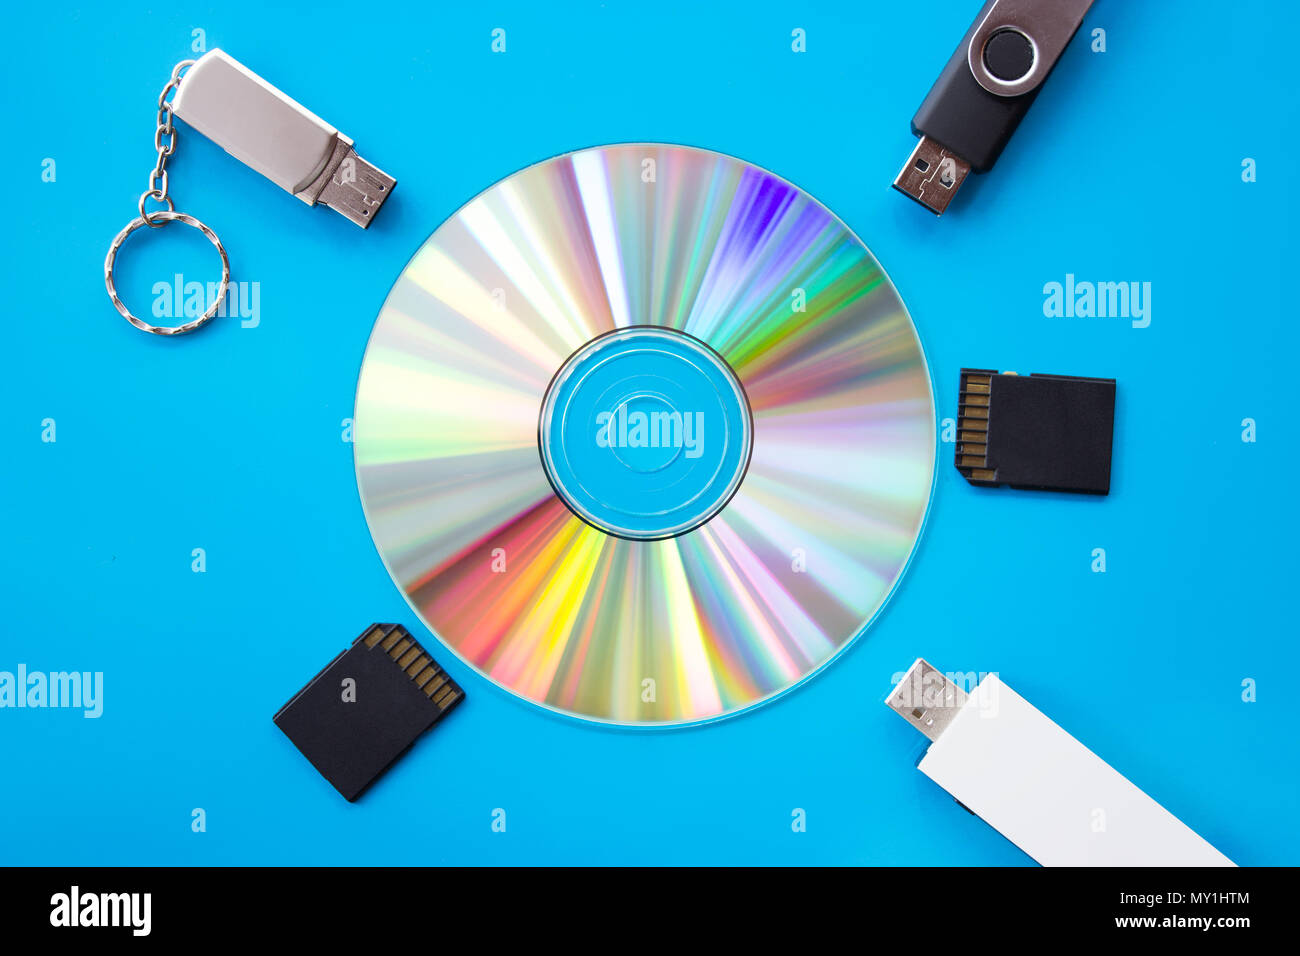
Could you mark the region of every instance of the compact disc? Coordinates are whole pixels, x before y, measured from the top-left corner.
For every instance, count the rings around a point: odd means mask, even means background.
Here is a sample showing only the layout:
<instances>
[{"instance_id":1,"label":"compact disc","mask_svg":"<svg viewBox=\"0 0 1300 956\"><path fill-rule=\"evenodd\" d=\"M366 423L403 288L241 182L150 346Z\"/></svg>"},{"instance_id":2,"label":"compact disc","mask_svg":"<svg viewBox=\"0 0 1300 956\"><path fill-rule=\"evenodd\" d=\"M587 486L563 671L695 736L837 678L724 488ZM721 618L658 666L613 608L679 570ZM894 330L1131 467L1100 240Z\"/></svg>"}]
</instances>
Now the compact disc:
<instances>
[{"instance_id":1,"label":"compact disc","mask_svg":"<svg viewBox=\"0 0 1300 956\"><path fill-rule=\"evenodd\" d=\"M355 461L362 504L379 555L411 606L433 633L484 676L529 701L579 718L634 725L696 722L730 714L777 696L825 665L866 629L898 583L920 534L931 494L935 456L934 400L924 354L906 310L876 259L839 219L792 184L748 163L714 152L671 145L620 145L579 151L522 169L467 203L424 243L399 276L379 314L362 363L354 420Z\"/></svg>"}]
</instances>

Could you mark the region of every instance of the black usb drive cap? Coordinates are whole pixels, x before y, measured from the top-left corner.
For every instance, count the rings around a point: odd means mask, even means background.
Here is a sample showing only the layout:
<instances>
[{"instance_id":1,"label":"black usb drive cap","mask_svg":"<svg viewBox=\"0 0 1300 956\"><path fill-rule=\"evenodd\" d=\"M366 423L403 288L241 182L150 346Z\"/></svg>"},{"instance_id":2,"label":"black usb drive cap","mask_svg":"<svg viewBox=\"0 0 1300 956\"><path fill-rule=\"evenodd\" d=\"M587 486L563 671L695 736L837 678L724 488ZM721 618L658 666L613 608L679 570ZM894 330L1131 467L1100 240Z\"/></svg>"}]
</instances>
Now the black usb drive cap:
<instances>
[{"instance_id":1,"label":"black usb drive cap","mask_svg":"<svg viewBox=\"0 0 1300 956\"><path fill-rule=\"evenodd\" d=\"M1109 494L1116 385L1115 379L1035 374L1023 376L986 369L961 369L955 462L958 471L974 486L995 486L1005 484L1018 488L1101 494Z\"/></svg>"},{"instance_id":2,"label":"black usb drive cap","mask_svg":"<svg viewBox=\"0 0 1300 956\"><path fill-rule=\"evenodd\" d=\"M464 693L402 625L374 623L283 706L273 720L314 767L349 801L353 801L411 747L417 739L464 699Z\"/></svg>"}]
</instances>

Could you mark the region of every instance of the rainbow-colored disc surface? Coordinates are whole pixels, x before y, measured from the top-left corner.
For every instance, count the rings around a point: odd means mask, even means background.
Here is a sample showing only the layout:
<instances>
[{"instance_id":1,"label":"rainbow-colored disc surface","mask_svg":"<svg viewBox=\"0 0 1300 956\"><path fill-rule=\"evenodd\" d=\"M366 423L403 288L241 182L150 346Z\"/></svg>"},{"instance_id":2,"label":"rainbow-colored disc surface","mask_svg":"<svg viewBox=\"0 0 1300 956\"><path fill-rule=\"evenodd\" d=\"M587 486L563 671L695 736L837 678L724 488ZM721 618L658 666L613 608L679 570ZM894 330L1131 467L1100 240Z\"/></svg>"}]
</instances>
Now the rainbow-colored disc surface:
<instances>
[{"instance_id":1,"label":"rainbow-colored disc surface","mask_svg":"<svg viewBox=\"0 0 1300 956\"><path fill-rule=\"evenodd\" d=\"M844 224L796 187L750 164L706 150L666 145L622 145L580 151L526 168L464 205L418 250L389 293L369 341L358 386L354 438L359 489L372 536L390 574L433 634L491 680L527 700L579 718L634 725L697 722L733 713L779 695L825 665L867 627L899 581L922 528L934 476L934 402L925 358L906 310L875 258Z\"/></svg>"}]
</instances>

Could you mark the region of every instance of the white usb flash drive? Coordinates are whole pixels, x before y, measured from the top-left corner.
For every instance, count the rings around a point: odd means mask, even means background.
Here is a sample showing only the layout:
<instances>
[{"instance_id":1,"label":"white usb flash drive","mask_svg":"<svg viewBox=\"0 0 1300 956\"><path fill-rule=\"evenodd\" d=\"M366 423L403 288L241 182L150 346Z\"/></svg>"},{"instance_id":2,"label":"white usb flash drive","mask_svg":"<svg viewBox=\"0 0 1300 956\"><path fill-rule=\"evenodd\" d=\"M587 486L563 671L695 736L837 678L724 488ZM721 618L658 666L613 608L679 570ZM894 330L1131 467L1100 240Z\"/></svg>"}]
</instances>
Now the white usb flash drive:
<instances>
[{"instance_id":1,"label":"white usb flash drive","mask_svg":"<svg viewBox=\"0 0 1300 956\"><path fill-rule=\"evenodd\" d=\"M969 695L924 660L917 660L885 702L932 741L918 768L961 803L1044 866L1234 866L1230 860L995 676L987 675Z\"/></svg>"},{"instance_id":2,"label":"white usb flash drive","mask_svg":"<svg viewBox=\"0 0 1300 956\"><path fill-rule=\"evenodd\" d=\"M199 58L181 78L171 108L173 114L225 149L228 153L310 205L322 202L363 227L367 227L394 187L395 180L358 156L350 139L217 48Z\"/></svg>"}]
</instances>

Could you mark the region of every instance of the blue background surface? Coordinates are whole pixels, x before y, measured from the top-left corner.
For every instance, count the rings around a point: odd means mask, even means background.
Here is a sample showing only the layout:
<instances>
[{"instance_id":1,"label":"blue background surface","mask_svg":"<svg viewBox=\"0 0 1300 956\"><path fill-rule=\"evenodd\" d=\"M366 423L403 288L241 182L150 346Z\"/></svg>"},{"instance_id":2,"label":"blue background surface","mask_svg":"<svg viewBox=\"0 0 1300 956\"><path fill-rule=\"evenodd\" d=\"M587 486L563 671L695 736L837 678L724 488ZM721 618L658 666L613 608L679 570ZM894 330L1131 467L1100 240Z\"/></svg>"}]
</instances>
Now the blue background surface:
<instances>
[{"instance_id":1,"label":"blue background surface","mask_svg":"<svg viewBox=\"0 0 1300 956\"><path fill-rule=\"evenodd\" d=\"M887 188L913 144L907 122L979 7L973 0L933 0L923 17L909 4L496 4L473 11L431 4L318 4L308 12L229 2L14 7L5 62L8 222L2 239L8 327L0 435L5 450L0 669L103 671L103 718L66 710L0 710L0 863L819 863L1028 864L1028 858L913 769L924 741L881 704L893 676L922 654L946 671L994 671L1240 864L1298 864L1295 680L1295 309L1297 109L1292 68L1298 14L1286 3L1098 3L992 175L971 181L941 221ZM586 145L645 140L701 145L755 162L807 189L859 233L891 274L926 344L943 418L953 416L961 365L1118 378L1113 493L1106 499L969 488L942 447L929 526L902 587L867 636L825 672L774 704L725 722L674 732L623 732L559 719L506 696L444 652L469 700L355 806L343 802L270 722L275 709L372 620L401 620L425 637L375 555L358 501L350 445L341 440L368 331L390 285L416 246L464 201L521 166ZM152 161L153 103L174 62L189 55L193 27L340 128L401 185L369 234L327 210L307 208L184 127L170 173L177 207L210 222L228 246L235 279L260 282L260 324L248 329L231 319L171 342L130 329L105 298L100 267L110 239L131 217ZM1043 283L1078 278L1152 282L1152 323L1044 317ZM213 251L176 226L129 247L120 288L142 311L159 278L215 279ZM1091 28L1107 29L1107 53L1089 50ZM489 52L494 27L507 29L507 53ZM1241 181L1242 158L1258 160L1258 183ZM790 52L794 27L807 30L807 53ZM1258 421L1258 442L1241 441L1243 418ZM1091 572L1093 548L1106 549L1107 573ZM207 832L190 831L194 807L206 810ZM1244 679L1257 680L1258 702L1241 701ZM507 832L491 831L493 809L507 810ZM40 440L44 418L56 419L57 442ZM807 833L792 832L793 809L807 811ZM190 571L196 547L206 549L207 572Z\"/></svg>"}]
</instances>

